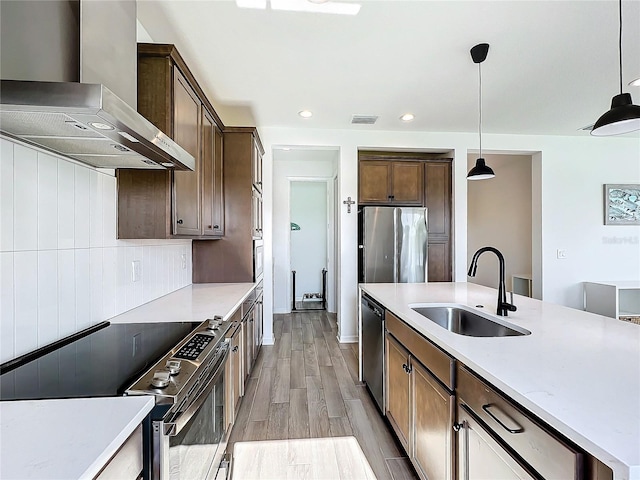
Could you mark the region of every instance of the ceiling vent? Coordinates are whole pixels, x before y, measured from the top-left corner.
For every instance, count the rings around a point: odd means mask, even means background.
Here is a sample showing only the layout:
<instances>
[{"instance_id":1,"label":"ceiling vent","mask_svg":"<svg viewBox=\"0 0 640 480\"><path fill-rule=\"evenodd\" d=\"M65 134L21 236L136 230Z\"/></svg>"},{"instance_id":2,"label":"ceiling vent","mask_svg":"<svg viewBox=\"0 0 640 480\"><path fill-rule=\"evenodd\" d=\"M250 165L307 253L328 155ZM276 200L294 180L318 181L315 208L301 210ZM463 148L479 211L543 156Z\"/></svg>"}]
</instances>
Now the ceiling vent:
<instances>
[{"instance_id":1,"label":"ceiling vent","mask_svg":"<svg viewBox=\"0 0 640 480\"><path fill-rule=\"evenodd\" d=\"M351 120L351 124L367 125L371 125L376 123L378 116L372 115L353 115Z\"/></svg>"}]
</instances>

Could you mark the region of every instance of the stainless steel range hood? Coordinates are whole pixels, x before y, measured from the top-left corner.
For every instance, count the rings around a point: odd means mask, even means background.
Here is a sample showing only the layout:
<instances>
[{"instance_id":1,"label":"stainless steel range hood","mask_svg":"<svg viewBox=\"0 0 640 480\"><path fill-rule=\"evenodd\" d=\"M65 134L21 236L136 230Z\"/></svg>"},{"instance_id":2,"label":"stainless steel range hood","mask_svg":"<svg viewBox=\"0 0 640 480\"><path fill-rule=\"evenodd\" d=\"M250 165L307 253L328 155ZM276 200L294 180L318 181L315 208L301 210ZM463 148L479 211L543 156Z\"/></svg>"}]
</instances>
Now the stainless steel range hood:
<instances>
[{"instance_id":1,"label":"stainless steel range hood","mask_svg":"<svg viewBox=\"0 0 640 480\"><path fill-rule=\"evenodd\" d=\"M96 167L109 168L174 168L182 170L194 170L196 160L176 143L103 85L79 83L41 82L2 80L0 86L0 131L7 136Z\"/></svg>"},{"instance_id":2,"label":"stainless steel range hood","mask_svg":"<svg viewBox=\"0 0 640 480\"><path fill-rule=\"evenodd\" d=\"M136 0L100 1L54 0L21 2L4 0L0 3L3 35L0 92L0 134L95 167L195 170L195 158L131 107L136 103Z\"/></svg>"}]
</instances>

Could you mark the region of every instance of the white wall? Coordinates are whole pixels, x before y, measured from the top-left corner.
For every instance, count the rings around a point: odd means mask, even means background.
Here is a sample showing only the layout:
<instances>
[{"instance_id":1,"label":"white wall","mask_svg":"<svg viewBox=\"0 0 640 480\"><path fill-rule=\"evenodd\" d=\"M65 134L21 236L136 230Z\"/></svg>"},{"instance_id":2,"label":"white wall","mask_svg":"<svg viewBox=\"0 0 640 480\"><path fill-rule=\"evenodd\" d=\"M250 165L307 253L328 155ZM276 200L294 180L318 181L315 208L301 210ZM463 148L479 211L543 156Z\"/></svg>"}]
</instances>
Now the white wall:
<instances>
[{"instance_id":1,"label":"white wall","mask_svg":"<svg viewBox=\"0 0 640 480\"><path fill-rule=\"evenodd\" d=\"M637 137L577 137L506 135L485 134L482 139L487 151L538 152L541 184L533 187L540 190L542 198L541 213L542 237L535 240L540 243L541 293L544 300L577 308L582 305L581 282L598 279L638 279L640 275L640 226L613 227L603 225L602 183L640 183L640 142ZM267 153L264 158L265 171L273 168L272 145L308 145L340 148L340 163L338 200L340 205L339 227L339 302L338 323L341 341L354 341L357 337L357 213L348 214L342 202L349 196L357 200L357 148L395 148L453 150L454 156L454 280L466 282L467 236L467 153L478 147L476 134L452 133L387 132L360 130L340 130L259 128ZM266 252L265 275L269 276L273 268L271 257L274 244L272 222L274 203L268 194L265 198L265 246ZM568 259L556 260L557 248L568 249ZM272 306L265 301L265 317L268 323ZM266 175L265 182L274 180Z\"/></svg>"},{"instance_id":2,"label":"white wall","mask_svg":"<svg viewBox=\"0 0 640 480\"><path fill-rule=\"evenodd\" d=\"M468 182L467 245L467 266L478 247L492 246L501 251L505 258L506 289L512 291L511 278L513 274L532 274L532 159L530 155L485 155L486 163L492 168L496 175L493 179ZM479 258L476 277L469 278L469 282L496 288L499 281L499 271L497 258L492 253L485 253ZM475 164L477 155L468 155L466 167L470 170Z\"/></svg>"},{"instance_id":3,"label":"white wall","mask_svg":"<svg viewBox=\"0 0 640 480\"><path fill-rule=\"evenodd\" d=\"M0 138L0 362L6 361L185 286L191 283L191 240L122 241L116 240L116 180L114 176ZM140 281L132 282L131 273L133 261L140 261L142 270ZM182 268L182 254L186 260L186 268Z\"/></svg>"},{"instance_id":4,"label":"white wall","mask_svg":"<svg viewBox=\"0 0 640 480\"><path fill-rule=\"evenodd\" d=\"M273 299L273 313L289 313L291 308L291 275L289 265L290 252L289 235L289 224L290 200L289 189L290 181L298 179L319 180L328 180L329 197L335 197L332 179L336 177L339 152L335 149L293 149L286 152L280 148L273 151L270 147L265 155L263 168L265 172L264 180L266 189L274 193L264 195L264 201L270 204L264 205L265 223L265 257L272 259L271 264L273 275L273 292L265 292L265 303L268 297ZM336 300L330 292L335 291L337 264L334 268L329 268L327 289L329 293L327 306L329 311L336 312ZM333 209L327 209L328 221L330 228L330 237L337 234ZM328 245L328 255L331 259L334 255L332 237ZM272 173L272 183L267 187L267 176ZM271 253L267 252L266 248L270 248Z\"/></svg>"},{"instance_id":5,"label":"white wall","mask_svg":"<svg viewBox=\"0 0 640 480\"><path fill-rule=\"evenodd\" d=\"M290 186L290 221L295 223L301 228L297 230L290 230L291 260L291 270L296 271L296 296L295 301L301 301L305 293L322 293L322 270L327 268L327 239L328 235L327 214L327 203L328 186L326 181L291 181Z\"/></svg>"}]
</instances>

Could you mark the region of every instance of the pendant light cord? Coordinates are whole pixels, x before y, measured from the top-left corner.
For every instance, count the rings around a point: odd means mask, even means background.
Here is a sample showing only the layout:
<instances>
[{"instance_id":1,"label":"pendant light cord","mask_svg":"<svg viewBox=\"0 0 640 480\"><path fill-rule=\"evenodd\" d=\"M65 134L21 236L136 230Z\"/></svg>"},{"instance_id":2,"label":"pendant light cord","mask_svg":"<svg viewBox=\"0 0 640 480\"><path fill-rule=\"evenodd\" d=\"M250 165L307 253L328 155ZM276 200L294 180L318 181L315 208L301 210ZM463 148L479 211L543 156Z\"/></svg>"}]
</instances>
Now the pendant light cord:
<instances>
[{"instance_id":1,"label":"pendant light cord","mask_svg":"<svg viewBox=\"0 0 640 480\"><path fill-rule=\"evenodd\" d=\"M480 158L482 158L482 82L481 67L481 63L482 62L478 63L479 75L479 140L480 154Z\"/></svg>"},{"instance_id":2,"label":"pendant light cord","mask_svg":"<svg viewBox=\"0 0 640 480\"><path fill-rule=\"evenodd\" d=\"M622 0L619 0L619 57L619 62L620 84L620 93L623 94L622 77L623 77L622 70L622 57L623 59L622 50L622 24L623 20L622 15Z\"/></svg>"}]
</instances>

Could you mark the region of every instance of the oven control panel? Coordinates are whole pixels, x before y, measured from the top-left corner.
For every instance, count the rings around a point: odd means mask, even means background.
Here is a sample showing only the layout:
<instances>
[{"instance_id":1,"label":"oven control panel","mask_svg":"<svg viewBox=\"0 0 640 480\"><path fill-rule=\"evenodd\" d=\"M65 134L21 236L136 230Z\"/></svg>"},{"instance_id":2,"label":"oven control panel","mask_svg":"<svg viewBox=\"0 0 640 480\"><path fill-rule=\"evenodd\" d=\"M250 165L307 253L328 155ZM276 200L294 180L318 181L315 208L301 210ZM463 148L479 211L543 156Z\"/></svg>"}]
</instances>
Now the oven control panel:
<instances>
[{"instance_id":1,"label":"oven control panel","mask_svg":"<svg viewBox=\"0 0 640 480\"><path fill-rule=\"evenodd\" d=\"M130 395L152 394L156 396L156 403L179 403L188 393L202 375L206 375L212 361L217 355L219 344L225 341L226 334L233 323L232 321L223 321L219 318L215 318L213 322L208 320L204 322L146 372L132 385L125 392Z\"/></svg>"},{"instance_id":2,"label":"oven control panel","mask_svg":"<svg viewBox=\"0 0 640 480\"><path fill-rule=\"evenodd\" d=\"M211 342L214 339L210 335L196 334L191 340L180 348L177 353L173 356L174 358L190 360L196 360L198 357Z\"/></svg>"}]
</instances>

